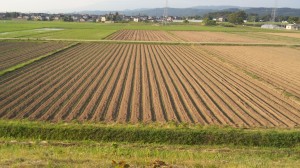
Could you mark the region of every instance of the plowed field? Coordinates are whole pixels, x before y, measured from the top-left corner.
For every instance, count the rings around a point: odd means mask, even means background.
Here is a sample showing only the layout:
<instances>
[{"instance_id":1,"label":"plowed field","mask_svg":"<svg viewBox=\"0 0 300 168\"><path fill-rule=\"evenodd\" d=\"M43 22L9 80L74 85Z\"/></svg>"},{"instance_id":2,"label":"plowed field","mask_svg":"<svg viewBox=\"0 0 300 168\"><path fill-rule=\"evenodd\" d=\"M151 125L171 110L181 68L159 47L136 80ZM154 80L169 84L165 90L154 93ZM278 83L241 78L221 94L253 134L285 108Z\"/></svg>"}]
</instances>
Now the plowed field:
<instances>
[{"instance_id":1,"label":"plowed field","mask_svg":"<svg viewBox=\"0 0 300 168\"><path fill-rule=\"evenodd\" d=\"M61 48L65 47L68 43L58 43L54 42L48 43L44 43L24 42L0 42L0 71L15 65L29 60L46 54Z\"/></svg>"},{"instance_id":2,"label":"plowed field","mask_svg":"<svg viewBox=\"0 0 300 168\"><path fill-rule=\"evenodd\" d=\"M199 123L205 125L228 125L238 127L242 126L249 127L293 127L300 124L300 106L264 85L209 54L205 50L188 46L129 44L101 44L85 43L69 49L0 77L0 118L4 119L27 118L31 120L64 121L78 120L82 121L127 122L165 122L170 121L194 123Z\"/></svg>"},{"instance_id":3,"label":"plowed field","mask_svg":"<svg viewBox=\"0 0 300 168\"><path fill-rule=\"evenodd\" d=\"M259 77L274 85L279 88L296 96L300 99L300 50L284 47L258 47L226 46L206 46L200 48L205 49L210 53L227 60L244 69L253 73Z\"/></svg>"},{"instance_id":4,"label":"plowed field","mask_svg":"<svg viewBox=\"0 0 300 168\"><path fill-rule=\"evenodd\" d=\"M209 42L236 43L269 43L273 41L255 38L245 37L235 34L226 33L220 32L207 32L187 31L172 31L171 33L177 36L185 41L192 42Z\"/></svg>"},{"instance_id":5,"label":"plowed field","mask_svg":"<svg viewBox=\"0 0 300 168\"><path fill-rule=\"evenodd\" d=\"M267 34L282 36L296 38L300 38L300 33L269 33Z\"/></svg>"},{"instance_id":6,"label":"plowed field","mask_svg":"<svg viewBox=\"0 0 300 168\"><path fill-rule=\"evenodd\" d=\"M107 39L112 40L117 40L134 41L179 41L180 39L164 31L159 31L141 30L121 30L117 32L108 37Z\"/></svg>"}]
</instances>

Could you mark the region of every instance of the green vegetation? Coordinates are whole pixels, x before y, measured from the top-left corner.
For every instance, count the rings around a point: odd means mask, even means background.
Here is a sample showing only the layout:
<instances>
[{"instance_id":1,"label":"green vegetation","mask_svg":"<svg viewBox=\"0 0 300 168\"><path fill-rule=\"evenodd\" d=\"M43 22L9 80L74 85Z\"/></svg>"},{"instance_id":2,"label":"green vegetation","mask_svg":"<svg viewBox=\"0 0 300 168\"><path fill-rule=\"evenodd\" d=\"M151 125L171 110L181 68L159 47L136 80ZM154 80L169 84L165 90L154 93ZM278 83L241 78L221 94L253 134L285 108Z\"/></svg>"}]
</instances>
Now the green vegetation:
<instances>
[{"instance_id":1,"label":"green vegetation","mask_svg":"<svg viewBox=\"0 0 300 168\"><path fill-rule=\"evenodd\" d=\"M202 26L199 24L170 24L166 26L156 23L117 23L113 24L95 23L89 23L67 22L51 22L25 21L21 22L13 21L8 21L0 21L0 38L24 38L47 39L58 39L63 40L67 39L86 40L100 40L104 39L111 34L117 31L122 29L143 30L153 30L176 31L201 31L224 32L283 32L278 30L268 30L259 28L243 26L226 26L229 24L224 24L217 26L209 27L211 26ZM46 28L56 28L62 30L51 30Z\"/></svg>"},{"instance_id":2,"label":"green vegetation","mask_svg":"<svg viewBox=\"0 0 300 168\"><path fill-rule=\"evenodd\" d=\"M78 44L76 43L72 43L74 44L70 44L70 45L60 49L52 52L45 55L40 56L36 58L34 58L25 62L21 63L7 69L5 69L1 71L0 72L0 76L1 76L7 73L14 71L23 67L32 63L40 60L47 57L52 55L63 51L76 45Z\"/></svg>"},{"instance_id":3,"label":"green vegetation","mask_svg":"<svg viewBox=\"0 0 300 168\"><path fill-rule=\"evenodd\" d=\"M149 143L170 144L193 145L225 145L248 146L273 147L294 147L300 145L300 131L297 129L290 130L270 129L252 129L250 130L226 127L222 128L218 127L213 127L189 126L185 124L176 124L176 123L164 125L158 124L145 125L137 124L139 125L97 124L54 123L6 121L0 121L0 137L9 138L25 138L45 140L57 140L80 141L85 140L107 142L124 142L133 143L138 142Z\"/></svg>"},{"instance_id":4,"label":"green vegetation","mask_svg":"<svg viewBox=\"0 0 300 168\"><path fill-rule=\"evenodd\" d=\"M233 24L243 24L245 19L247 18L247 14L243 11L240 11L233 13L228 16L228 21Z\"/></svg>"},{"instance_id":5,"label":"green vegetation","mask_svg":"<svg viewBox=\"0 0 300 168\"><path fill-rule=\"evenodd\" d=\"M200 146L178 145L145 144L141 143L129 143L78 141L47 141L27 139L22 139L0 138L0 167L114 167L113 161L118 163L123 161L123 163L127 164L131 167L153 167L159 163L174 167L263 167L297 167L300 163L299 148L266 148L244 147L222 146Z\"/></svg>"}]
</instances>

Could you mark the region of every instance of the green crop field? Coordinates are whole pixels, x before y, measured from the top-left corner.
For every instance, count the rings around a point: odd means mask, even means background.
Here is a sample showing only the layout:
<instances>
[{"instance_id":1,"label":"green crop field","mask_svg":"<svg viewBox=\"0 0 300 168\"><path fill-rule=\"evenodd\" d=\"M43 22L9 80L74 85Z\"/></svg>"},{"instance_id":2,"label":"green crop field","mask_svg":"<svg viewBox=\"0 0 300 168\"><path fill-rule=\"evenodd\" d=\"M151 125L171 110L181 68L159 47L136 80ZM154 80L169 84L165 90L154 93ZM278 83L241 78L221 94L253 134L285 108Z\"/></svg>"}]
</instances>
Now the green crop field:
<instances>
[{"instance_id":1,"label":"green crop field","mask_svg":"<svg viewBox=\"0 0 300 168\"><path fill-rule=\"evenodd\" d=\"M134 30L153 30L176 31L200 31L223 32L230 32L234 33L243 32L283 32L278 30L267 30L255 27L241 26L231 27L215 26L209 27L198 24L172 24L165 26L157 23L118 23L114 24L94 23L84 23L52 22L48 22L26 21L21 22L13 21L0 21L0 38L33 38L42 39L40 38L49 39L66 39L89 40L99 40L103 39L109 35L119 30L125 29ZM52 29L58 29L60 30L50 30Z\"/></svg>"}]
</instances>

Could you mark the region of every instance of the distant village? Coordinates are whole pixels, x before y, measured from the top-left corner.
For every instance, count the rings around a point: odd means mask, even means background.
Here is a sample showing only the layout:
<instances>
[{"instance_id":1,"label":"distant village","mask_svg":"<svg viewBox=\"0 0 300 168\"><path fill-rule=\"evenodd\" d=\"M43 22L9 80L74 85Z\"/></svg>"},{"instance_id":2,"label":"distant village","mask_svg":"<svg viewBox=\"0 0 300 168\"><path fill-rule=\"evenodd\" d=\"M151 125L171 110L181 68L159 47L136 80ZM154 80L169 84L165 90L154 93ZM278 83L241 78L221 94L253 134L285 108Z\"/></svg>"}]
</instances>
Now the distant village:
<instances>
[{"instance_id":1,"label":"distant village","mask_svg":"<svg viewBox=\"0 0 300 168\"><path fill-rule=\"evenodd\" d=\"M103 15L79 14L59 14L37 13L29 13L9 12L4 13L0 13L0 20L4 20L27 21L54 21L77 22L86 22L109 23L120 23L133 22L158 23L162 22L183 23L200 23L205 22L205 17L210 17L209 20L215 23L220 22L228 22L228 17L224 16L225 17L211 17L208 15L203 17L199 16L179 17L181 16L170 16L166 17L162 16L145 16L147 15L128 16L124 15L117 12ZM261 28L274 29L279 29L300 30L299 20L298 16L298 22L289 22L289 17L283 17L280 21L281 25L277 25L267 24L261 25L260 24ZM241 23L254 22L261 22L270 21L266 19L264 20L258 18L257 16L255 20L250 20L254 16L249 16L243 19Z\"/></svg>"},{"instance_id":2,"label":"distant village","mask_svg":"<svg viewBox=\"0 0 300 168\"><path fill-rule=\"evenodd\" d=\"M169 21L170 22L183 22L187 19L185 17L173 16L169 16L166 20L163 16L157 17L159 16L147 16L143 15L133 16L128 16L117 13L119 12L102 15L78 14L57 14L35 13L27 13L29 14L23 13L11 12L9 13L0 13L0 20L4 20L6 19L24 21L30 20L35 21L56 21L77 22L99 22L104 23L125 22L161 22L165 20ZM190 21L193 22L200 22L203 20L195 19L198 17L189 17Z\"/></svg>"}]
</instances>

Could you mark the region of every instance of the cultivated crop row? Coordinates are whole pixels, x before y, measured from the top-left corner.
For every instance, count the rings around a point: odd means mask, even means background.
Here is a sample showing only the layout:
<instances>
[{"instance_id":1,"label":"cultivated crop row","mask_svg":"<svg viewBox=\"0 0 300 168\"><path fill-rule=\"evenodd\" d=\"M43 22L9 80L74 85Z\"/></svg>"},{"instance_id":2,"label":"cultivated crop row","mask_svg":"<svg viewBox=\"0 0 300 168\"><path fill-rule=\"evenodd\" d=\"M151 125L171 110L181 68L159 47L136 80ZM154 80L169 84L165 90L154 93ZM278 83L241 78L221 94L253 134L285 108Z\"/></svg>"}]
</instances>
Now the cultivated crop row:
<instances>
[{"instance_id":1,"label":"cultivated crop row","mask_svg":"<svg viewBox=\"0 0 300 168\"><path fill-rule=\"evenodd\" d=\"M279 88L300 98L300 60L300 54L299 50L294 49L290 48L276 47L244 47L212 46L205 47L201 47L207 51L207 52L226 60L252 73L255 78L261 78L273 85Z\"/></svg>"},{"instance_id":2,"label":"cultivated crop row","mask_svg":"<svg viewBox=\"0 0 300 168\"><path fill-rule=\"evenodd\" d=\"M140 30L121 30L117 32L108 37L107 39L112 40L117 40L134 41L180 41L180 39L175 36L172 35L165 31L158 31Z\"/></svg>"},{"instance_id":3,"label":"cultivated crop row","mask_svg":"<svg viewBox=\"0 0 300 168\"><path fill-rule=\"evenodd\" d=\"M11 73L5 75L0 78L0 118L28 118L32 120L69 121L73 120L88 121L119 122L123 123L128 122L164 122L173 121L178 122L199 123L203 125L229 125L239 127L243 126L248 127L293 127L300 124L300 106L241 72L215 58L204 50L188 46L149 45L139 44L107 44L85 43L59 53Z\"/></svg>"},{"instance_id":4,"label":"cultivated crop row","mask_svg":"<svg viewBox=\"0 0 300 168\"><path fill-rule=\"evenodd\" d=\"M171 33L179 37L185 41L192 42L213 42L232 43L262 43L267 42L269 43L273 41L271 41L259 39L258 38L244 37L240 35L227 33L221 32L209 32L191 31L172 31Z\"/></svg>"},{"instance_id":5,"label":"cultivated crop row","mask_svg":"<svg viewBox=\"0 0 300 168\"><path fill-rule=\"evenodd\" d=\"M59 43L55 42L47 43L41 43L21 42L0 42L0 70L2 70L18 64L29 60L46 54L61 48L65 47L69 43Z\"/></svg>"}]
</instances>

